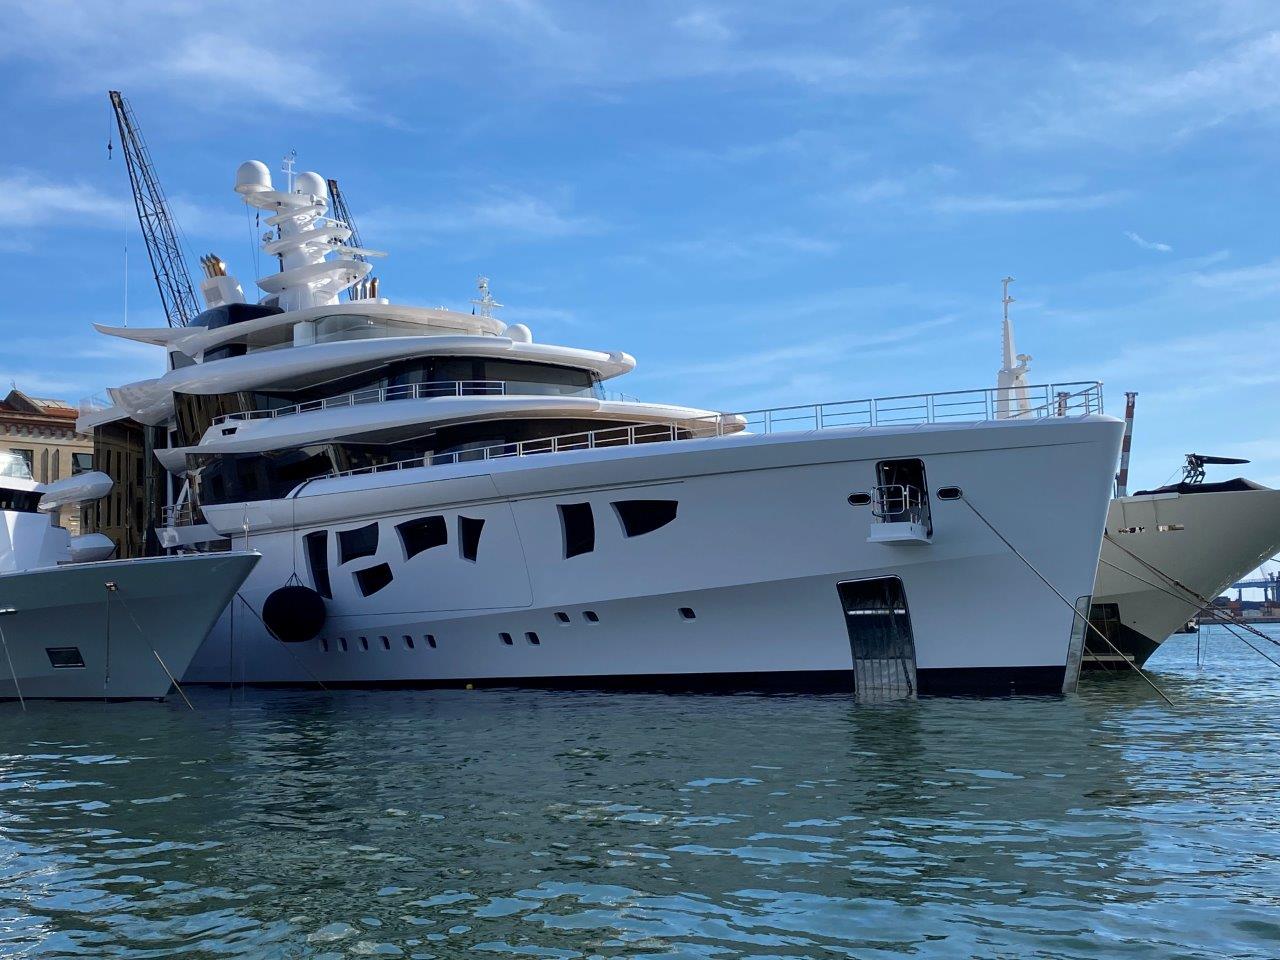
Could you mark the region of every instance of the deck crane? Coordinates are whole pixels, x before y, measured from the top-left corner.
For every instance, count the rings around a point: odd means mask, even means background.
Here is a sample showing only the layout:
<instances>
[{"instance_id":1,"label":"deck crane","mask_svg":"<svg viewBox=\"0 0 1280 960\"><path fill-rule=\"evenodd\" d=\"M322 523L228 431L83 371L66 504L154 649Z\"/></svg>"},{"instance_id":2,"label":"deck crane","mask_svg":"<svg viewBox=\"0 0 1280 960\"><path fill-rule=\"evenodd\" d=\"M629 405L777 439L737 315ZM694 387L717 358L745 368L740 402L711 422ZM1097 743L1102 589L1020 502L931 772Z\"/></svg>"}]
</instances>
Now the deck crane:
<instances>
[{"instance_id":1,"label":"deck crane","mask_svg":"<svg viewBox=\"0 0 1280 960\"><path fill-rule=\"evenodd\" d=\"M131 184L134 202L156 283L168 322L171 327L187 326L200 311L185 258L177 237L177 228L130 107L119 91L109 91Z\"/></svg>"},{"instance_id":2,"label":"deck crane","mask_svg":"<svg viewBox=\"0 0 1280 960\"><path fill-rule=\"evenodd\" d=\"M341 221L351 232L346 244L358 251L364 249L359 234L337 180L330 177L327 184L334 219ZM377 298L377 278L369 277L362 281L355 287L347 289L346 295L348 300L352 300L358 290L362 295ZM369 257L365 254L353 251L351 255L360 262L369 262Z\"/></svg>"}]
</instances>

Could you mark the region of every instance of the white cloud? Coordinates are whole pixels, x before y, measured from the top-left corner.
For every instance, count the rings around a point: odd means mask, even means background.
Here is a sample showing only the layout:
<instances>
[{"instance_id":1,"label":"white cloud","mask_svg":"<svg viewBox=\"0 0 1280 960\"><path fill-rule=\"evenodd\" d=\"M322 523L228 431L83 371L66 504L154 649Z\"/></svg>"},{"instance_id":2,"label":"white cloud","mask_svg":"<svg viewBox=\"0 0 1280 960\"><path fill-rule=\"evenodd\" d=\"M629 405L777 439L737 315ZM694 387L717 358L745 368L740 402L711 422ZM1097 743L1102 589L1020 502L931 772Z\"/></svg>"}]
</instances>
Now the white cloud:
<instances>
[{"instance_id":1,"label":"white cloud","mask_svg":"<svg viewBox=\"0 0 1280 960\"><path fill-rule=\"evenodd\" d=\"M1044 194L1040 195L1008 196L991 194L981 195L956 195L939 197L932 201L931 206L936 212L951 214L1011 214L1078 211L1091 210L1113 205L1126 198L1127 194L1121 191L1080 194Z\"/></svg>"},{"instance_id":2,"label":"white cloud","mask_svg":"<svg viewBox=\"0 0 1280 960\"><path fill-rule=\"evenodd\" d=\"M1143 249L1167 253L1173 250L1172 246L1166 243L1147 240L1135 232L1127 231L1124 234L1131 242Z\"/></svg>"},{"instance_id":3,"label":"white cloud","mask_svg":"<svg viewBox=\"0 0 1280 960\"><path fill-rule=\"evenodd\" d=\"M567 212L563 203L511 188L495 188L470 201L456 204L439 210L414 213L399 209L380 209L361 217L362 235L391 237L409 234L429 237L433 234L474 234L473 240L485 241L523 240L531 238L552 239L597 234L608 228L599 218Z\"/></svg>"},{"instance_id":4,"label":"white cloud","mask_svg":"<svg viewBox=\"0 0 1280 960\"><path fill-rule=\"evenodd\" d=\"M733 31L725 24L723 13L705 8L695 8L674 21L674 27L698 39L713 42L722 43L733 38Z\"/></svg>"},{"instance_id":5,"label":"white cloud","mask_svg":"<svg viewBox=\"0 0 1280 960\"><path fill-rule=\"evenodd\" d=\"M91 185L81 182L58 183L29 173L19 171L0 175L0 225L7 227L26 227L68 223L97 226L109 223L119 226L131 209L124 201L107 195Z\"/></svg>"}]
</instances>

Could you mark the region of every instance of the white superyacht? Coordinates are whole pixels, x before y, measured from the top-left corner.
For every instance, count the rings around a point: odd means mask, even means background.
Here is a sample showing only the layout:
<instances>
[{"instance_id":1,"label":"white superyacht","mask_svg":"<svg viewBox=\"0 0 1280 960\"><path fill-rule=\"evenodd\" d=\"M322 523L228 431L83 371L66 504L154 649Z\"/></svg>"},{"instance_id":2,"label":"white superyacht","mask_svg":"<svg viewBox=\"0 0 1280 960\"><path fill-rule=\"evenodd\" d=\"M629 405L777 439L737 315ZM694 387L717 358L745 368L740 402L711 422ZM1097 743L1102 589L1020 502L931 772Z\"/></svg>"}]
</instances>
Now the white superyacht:
<instances>
[{"instance_id":1,"label":"white superyacht","mask_svg":"<svg viewBox=\"0 0 1280 960\"><path fill-rule=\"evenodd\" d=\"M276 684L474 684L853 689L865 694L1059 692L1074 687L1082 652L1082 618L1093 583L1122 424L1103 414L1099 384L1024 387L1022 415L998 419L999 391L983 390L846 402L735 414L606 397L603 383L635 367L629 354L537 343L526 326L501 323L485 286L474 313L388 303L369 274L375 252L350 246L351 227L329 216L325 178L289 172L278 189L265 165L251 160L237 170L236 190L270 228L261 247L278 270L256 281L263 296L251 304L217 257L204 258L206 310L191 326L151 330L99 327L100 332L158 346L168 357L163 376L110 389L111 405L82 417L83 430L133 432L172 475L170 502L156 533L168 550L251 547L264 555L241 595L186 674L186 681Z\"/></svg>"},{"instance_id":2,"label":"white superyacht","mask_svg":"<svg viewBox=\"0 0 1280 960\"><path fill-rule=\"evenodd\" d=\"M33 480L25 460L0 451L0 699L162 699L189 665L208 633L259 557L243 551L164 557L111 560L117 546L97 532L74 537L52 520L63 505L96 501L110 492L112 480L101 472L87 472L44 485Z\"/></svg>"}]
</instances>

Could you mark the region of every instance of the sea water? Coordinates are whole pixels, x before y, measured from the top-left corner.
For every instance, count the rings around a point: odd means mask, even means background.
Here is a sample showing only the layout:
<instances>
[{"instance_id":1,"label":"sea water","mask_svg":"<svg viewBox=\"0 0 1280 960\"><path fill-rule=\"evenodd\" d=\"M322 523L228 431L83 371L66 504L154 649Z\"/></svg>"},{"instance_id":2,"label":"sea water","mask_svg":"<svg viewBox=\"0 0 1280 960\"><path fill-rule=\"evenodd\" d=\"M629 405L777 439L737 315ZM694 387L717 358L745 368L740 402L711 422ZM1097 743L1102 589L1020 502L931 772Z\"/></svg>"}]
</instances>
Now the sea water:
<instances>
[{"instance_id":1,"label":"sea water","mask_svg":"<svg viewBox=\"0 0 1280 960\"><path fill-rule=\"evenodd\" d=\"M869 957L1277 957L1280 945L1280 669L1215 627L1170 641L1149 666L1172 708L1133 674L1088 675L1072 697L858 704L846 696L681 696L523 691L365 692L193 690L194 713L181 703L0 705L0 956L51 957ZM1280 646L1253 641L1278 661Z\"/></svg>"}]
</instances>

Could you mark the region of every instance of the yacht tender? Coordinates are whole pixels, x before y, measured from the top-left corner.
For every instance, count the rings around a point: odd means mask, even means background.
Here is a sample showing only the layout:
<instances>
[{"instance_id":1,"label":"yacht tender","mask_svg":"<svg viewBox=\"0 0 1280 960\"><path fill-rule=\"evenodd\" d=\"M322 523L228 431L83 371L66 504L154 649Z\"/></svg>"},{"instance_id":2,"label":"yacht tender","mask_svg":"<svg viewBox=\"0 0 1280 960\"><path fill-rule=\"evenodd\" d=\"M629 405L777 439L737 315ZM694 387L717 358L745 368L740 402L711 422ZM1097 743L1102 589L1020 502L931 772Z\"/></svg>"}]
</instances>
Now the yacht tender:
<instances>
[{"instance_id":1,"label":"yacht tender","mask_svg":"<svg viewBox=\"0 0 1280 960\"><path fill-rule=\"evenodd\" d=\"M0 698L113 699L163 698L171 687L171 677L180 677L224 608L253 568L258 555L242 551L109 561L116 545L100 533L73 537L52 522L59 506L95 501L109 492L113 481L101 472L84 473L45 485L32 480L26 461L10 453L0 453Z\"/></svg>"},{"instance_id":2,"label":"yacht tender","mask_svg":"<svg viewBox=\"0 0 1280 960\"><path fill-rule=\"evenodd\" d=\"M164 515L151 518L166 549L255 548L264 556L233 607L187 671L186 681L310 684L539 684L845 688L867 695L960 692L1059 692L1074 686L1082 652L1083 621L1096 566L1122 424L1103 415L1100 385L1023 386L1019 416L997 419L998 391L986 390L817 405L737 414L607 397L602 383L634 369L629 354L537 343L527 327L497 320L485 280L474 313L390 304L369 275L374 252L349 246L350 227L329 217L326 181L315 173L291 174L278 190L264 164L249 161L237 170L236 190L270 228L261 248L280 269L258 281L262 299L250 304L218 258L205 257L207 310L189 327L172 329L98 328L102 333L157 345L168 355L164 375L111 389L111 407L82 416L81 428L129 438L172 473L176 493Z\"/></svg>"}]
</instances>

